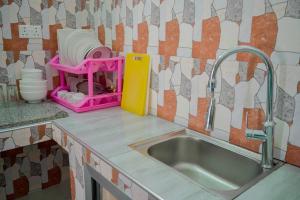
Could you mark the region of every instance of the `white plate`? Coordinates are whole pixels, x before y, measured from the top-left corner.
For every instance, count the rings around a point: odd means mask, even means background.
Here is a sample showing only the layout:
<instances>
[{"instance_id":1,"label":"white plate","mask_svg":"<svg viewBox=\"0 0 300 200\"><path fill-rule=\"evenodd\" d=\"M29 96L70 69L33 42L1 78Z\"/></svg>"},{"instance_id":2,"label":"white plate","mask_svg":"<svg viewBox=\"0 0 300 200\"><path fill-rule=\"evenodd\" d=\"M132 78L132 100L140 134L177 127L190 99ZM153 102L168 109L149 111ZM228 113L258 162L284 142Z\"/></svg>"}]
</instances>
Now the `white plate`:
<instances>
[{"instance_id":1,"label":"white plate","mask_svg":"<svg viewBox=\"0 0 300 200\"><path fill-rule=\"evenodd\" d=\"M69 63L68 57L67 53L68 43L72 34L75 34L73 33L77 30L73 30L72 32L68 33L66 37L65 37L63 42L62 43L61 48L62 46L61 51L62 56L63 54L64 62L66 63L62 63L68 65Z\"/></svg>"},{"instance_id":2,"label":"white plate","mask_svg":"<svg viewBox=\"0 0 300 200\"><path fill-rule=\"evenodd\" d=\"M74 41L74 36L76 36L78 34L83 34L83 30L81 29L76 29L72 31L66 38L63 44L62 51L62 53L64 57L66 62L67 62L66 64L70 65L69 52L68 54L69 50L69 46L73 45Z\"/></svg>"},{"instance_id":3,"label":"white plate","mask_svg":"<svg viewBox=\"0 0 300 200\"><path fill-rule=\"evenodd\" d=\"M61 64L68 64L65 57L64 52L63 52L66 39L74 30L74 29L69 28L66 28L62 29L58 29L57 31L58 47L58 51L60 60L59 60Z\"/></svg>"},{"instance_id":4,"label":"white plate","mask_svg":"<svg viewBox=\"0 0 300 200\"><path fill-rule=\"evenodd\" d=\"M72 53L73 58L72 56L73 65L74 63L75 65L80 63L84 58L86 52L91 48L90 45L91 45L88 38L86 37L82 38L75 44Z\"/></svg>"},{"instance_id":5,"label":"white plate","mask_svg":"<svg viewBox=\"0 0 300 200\"><path fill-rule=\"evenodd\" d=\"M74 45L70 53L72 54L71 56L72 64L75 65L79 64L84 60L85 56L89 51L90 50L96 46L99 46L100 44L96 38L94 37L88 37L86 34L86 36L79 39Z\"/></svg>"},{"instance_id":6,"label":"white plate","mask_svg":"<svg viewBox=\"0 0 300 200\"><path fill-rule=\"evenodd\" d=\"M99 47L99 42L98 42L94 40L90 40L89 38L85 40L84 39L85 44L81 45L84 46L79 50L81 51L77 51L76 55L75 60L78 64L84 60L89 51L96 47Z\"/></svg>"},{"instance_id":7,"label":"white plate","mask_svg":"<svg viewBox=\"0 0 300 200\"><path fill-rule=\"evenodd\" d=\"M90 40L85 38L94 38L95 36L94 32L92 31L85 30L81 30L79 31L75 31L77 32L71 35L70 36L67 48L67 54L71 65L77 65L78 63L77 64L75 57L76 59L76 52L80 50L80 51L84 51L81 49L86 48L83 46L87 46L88 45L80 46L76 45L79 43L85 44L80 41L84 40L87 42Z\"/></svg>"}]
</instances>

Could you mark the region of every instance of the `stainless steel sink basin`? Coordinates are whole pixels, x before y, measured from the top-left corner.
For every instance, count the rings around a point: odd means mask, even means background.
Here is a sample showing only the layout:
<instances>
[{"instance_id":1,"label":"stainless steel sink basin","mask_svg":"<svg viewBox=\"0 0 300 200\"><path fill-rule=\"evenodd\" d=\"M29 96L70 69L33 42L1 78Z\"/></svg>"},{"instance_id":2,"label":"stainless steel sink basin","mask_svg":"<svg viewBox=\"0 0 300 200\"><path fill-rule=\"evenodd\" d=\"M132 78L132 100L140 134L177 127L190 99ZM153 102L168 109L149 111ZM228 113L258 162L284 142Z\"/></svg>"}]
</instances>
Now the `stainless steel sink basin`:
<instances>
[{"instance_id":1,"label":"stainless steel sink basin","mask_svg":"<svg viewBox=\"0 0 300 200\"><path fill-rule=\"evenodd\" d=\"M238 153L216 145L193 136L187 134L184 132L171 133L160 137L154 138L131 145L130 146L144 154L152 157L175 169L202 186L221 195L227 199L232 199L253 185L261 179L279 167L282 164L278 162L276 166L269 170L263 169L258 160L251 159Z\"/></svg>"}]
</instances>

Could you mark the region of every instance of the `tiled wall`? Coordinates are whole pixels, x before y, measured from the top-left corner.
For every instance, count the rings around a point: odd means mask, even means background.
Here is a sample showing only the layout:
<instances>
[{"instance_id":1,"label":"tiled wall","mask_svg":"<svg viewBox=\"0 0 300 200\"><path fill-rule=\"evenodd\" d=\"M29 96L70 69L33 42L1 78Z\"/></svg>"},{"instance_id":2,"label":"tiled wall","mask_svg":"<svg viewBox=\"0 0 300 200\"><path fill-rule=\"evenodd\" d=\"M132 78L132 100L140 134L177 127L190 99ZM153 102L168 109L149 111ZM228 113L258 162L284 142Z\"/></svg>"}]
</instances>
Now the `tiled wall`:
<instances>
[{"instance_id":1,"label":"tiled wall","mask_svg":"<svg viewBox=\"0 0 300 200\"><path fill-rule=\"evenodd\" d=\"M14 99L16 79L20 78L20 68L33 66L44 69L51 90L58 80L57 74L44 64L54 55L57 48L55 30L63 27L82 28L93 28L98 31L99 39L105 45L112 46L115 51L126 52L131 51L150 54L152 59L151 110L160 117L182 124L192 129L249 149L258 152L262 146L259 142L245 140L245 129L262 129L266 97L266 69L259 59L244 53L237 54L226 60L218 73L217 92L217 104L215 128L214 132L208 133L203 130L207 105L207 99L206 86L212 65L217 56L225 50L241 44L247 44L260 48L270 56L275 66L275 120L277 124L275 130L275 156L296 165L300 166L300 68L299 64L300 50L300 6L299 0L255 0L251 1L243 0L207 0L203 1L193 0L104 0L75 0L18 0L1 1L0 16L1 33L0 46L1 56L0 87L7 84L11 95L11 99ZM18 39L17 25L21 23L42 25L43 39Z\"/></svg>"},{"instance_id":2,"label":"tiled wall","mask_svg":"<svg viewBox=\"0 0 300 200\"><path fill-rule=\"evenodd\" d=\"M62 183L61 181L65 181L69 179L69 164L68 155L57 143L52 140L52 131L51 124L47 125L43 125L0 133L0 199L3 200L16 199L23 196L26 196L29 192L40 189L46 189L51 186Z\"/></svg>"},{"instance_id":3,"label":"tiled wall","mask_svg":"<svg viewBox=\"0 0 300 200\"><path fill-rule=\"evenodd\" d=\"M31 145L50 140L52 133L52 129L51 124L41 124L43 125L31 126L33 127L24 128L13 130L2 132L0 134L0 152L11 150L19 147L23 147L29 145Z\"/></svg>"},{"instance_id":4,"label":"tiled wall","mask_svg":"<svg viewBox=\"0 0 300 200\"><path fill-rule=\"evenodd\" d=\"M255 151L260 151L261 143L256 141L245 139L245 129L262 129L265 114L266 94L266 69L259 59L248 54L242 53L232 56L225 61L218 73L216 94L217 98L215 128L211 134L204 131L205 117L208 103L206 87L211 69L216 57L226 50L239 45L251 45L259 48L270 56L275 68L274 104L275 128L275 156L296 165L300 166L300 58L300 0L256 0L250 1L244 0L207 0L203 1L191 0L144 0L135 0L133 1L114 1L112 9L112 45L115 50L127 52L132 51L150 54L152 58L151 91L151 111L160 117L176 122L195 130L246 148Z\"/></svg>"}]
</instances>

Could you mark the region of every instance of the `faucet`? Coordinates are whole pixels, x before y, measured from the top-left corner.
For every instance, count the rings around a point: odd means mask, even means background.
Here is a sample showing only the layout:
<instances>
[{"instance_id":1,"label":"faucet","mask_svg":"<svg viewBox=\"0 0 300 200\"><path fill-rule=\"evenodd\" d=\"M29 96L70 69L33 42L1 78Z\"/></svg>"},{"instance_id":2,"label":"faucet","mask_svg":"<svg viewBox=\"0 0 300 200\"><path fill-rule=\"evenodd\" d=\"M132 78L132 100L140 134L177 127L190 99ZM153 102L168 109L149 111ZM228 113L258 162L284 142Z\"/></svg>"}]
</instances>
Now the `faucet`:
<instances>
[{"instance_id":1,"label":"faucet","mask_svg":"<svg viewBox=\"0 0 300 200\"><path fill-rule=\"evenodd\" d=\"M262 60L266 66L268 71L267 84L267 91L266 116L264 126L264 130L260 131L254 131L252 132L246 131L246 137L249 139L254 139L262 141L262 155L261 164L263 168L268 169L272 168L273 164L273 132L275 124L273 120L273 76L274 70L273 65L269 57L262 51L254 47L248 46L239 46L225 52L218 57L213 66L208 83L207 89L210 94L210 100L207 113L206 124L205 129L210 132L213 128L215 109L215 99L214 92L216 85L216 74L218 69L220 65L226 58L235 53L241 52L245 52L254 54L258 56Z\"/></svg>"}]
</instances>

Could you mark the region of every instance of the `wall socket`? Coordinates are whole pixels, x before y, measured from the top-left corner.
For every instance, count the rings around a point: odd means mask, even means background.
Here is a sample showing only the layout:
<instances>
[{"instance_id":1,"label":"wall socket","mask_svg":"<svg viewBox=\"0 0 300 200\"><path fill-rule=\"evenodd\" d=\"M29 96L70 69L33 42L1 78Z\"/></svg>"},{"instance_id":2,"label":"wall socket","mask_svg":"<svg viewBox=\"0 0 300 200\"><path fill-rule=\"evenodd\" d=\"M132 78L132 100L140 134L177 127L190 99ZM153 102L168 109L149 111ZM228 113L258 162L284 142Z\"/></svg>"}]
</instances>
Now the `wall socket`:
<instances>
[{"instance_id":1,"label":"wall socket","mask_svg":"<svg viewBox=\"0 0 300 200\"><path fill-rule=\"evenodd\" d=\"M41 27L40 25L19 25L19 38L42 38L42 34Z\"/></svg>"}]
</instances>

